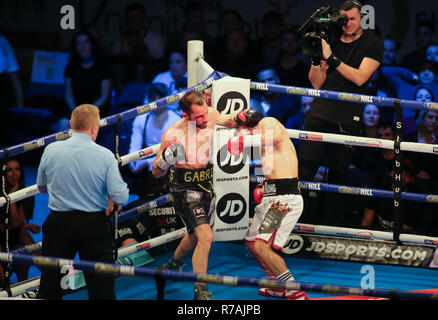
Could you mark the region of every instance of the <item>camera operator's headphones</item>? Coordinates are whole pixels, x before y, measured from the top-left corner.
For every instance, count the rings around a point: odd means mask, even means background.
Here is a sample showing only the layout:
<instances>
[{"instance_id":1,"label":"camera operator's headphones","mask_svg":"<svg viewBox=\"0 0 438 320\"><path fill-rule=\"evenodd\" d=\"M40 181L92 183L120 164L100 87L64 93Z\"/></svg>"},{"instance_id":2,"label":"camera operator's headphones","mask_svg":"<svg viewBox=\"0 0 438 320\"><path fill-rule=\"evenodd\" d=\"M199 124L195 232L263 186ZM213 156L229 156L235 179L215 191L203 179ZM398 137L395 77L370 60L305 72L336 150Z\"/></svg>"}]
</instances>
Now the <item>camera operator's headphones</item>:
<instances>
[{"instance_id":1,"label":"camera operator's headphones","mask_svg":"<svg viewBox=\"0 0 438 320\"><path fill-rule=\"evenodd\" d=\"M361 2L357 0L348 0L347 2L351 3L351 4L359 10L361 17L361 18L365 16L365 15L366 14L361 12L362 6L363 6Z\"/></svg>"}]
</instances>

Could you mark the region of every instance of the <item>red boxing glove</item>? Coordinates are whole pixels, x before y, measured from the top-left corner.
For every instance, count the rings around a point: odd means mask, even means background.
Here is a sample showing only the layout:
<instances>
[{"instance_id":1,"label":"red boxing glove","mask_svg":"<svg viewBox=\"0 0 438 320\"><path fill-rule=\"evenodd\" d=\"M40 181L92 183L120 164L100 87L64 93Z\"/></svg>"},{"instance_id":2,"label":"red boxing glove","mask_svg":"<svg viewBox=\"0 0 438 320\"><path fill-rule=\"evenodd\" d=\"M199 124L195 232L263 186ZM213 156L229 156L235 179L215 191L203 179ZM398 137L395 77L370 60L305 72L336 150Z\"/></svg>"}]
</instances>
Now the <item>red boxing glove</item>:
<instances>
[{"instance_id":1,"label":"red boxing glove","mask_svg":"<svg viewBox=\"0 0 438 320\"><path fill-rule=\"evenodd\" d=\"M261 203L263 198L263 184L261 183L257 185L253 192L254 199L257 205Z\"/></svg>"},{"instance_id":2,"label":"red boxing glove","mask_svg":"<svg viewBox=\"0 0 438 320\"><path fill-rule=\"evenodd\" d=\"M228 141L228 150L231 154L236 155L238 155L242 153L243 149L247 148L252 146L257 147L261 146L261 134L256 134L258 135L248 135L236 136L232 138Z\"/></svg>"},{"instance_id":3,"label":"red boxing glove","mask_svg":"<svg viewBox=\"0 0 438 320\"><path fill-rule=\"evenodd\" d=\"M231 154L236 155L237 155L241 154L244 148L244 136L239 136L229 139L228 144L228 150Z\"/></svg>"}]
</instances>

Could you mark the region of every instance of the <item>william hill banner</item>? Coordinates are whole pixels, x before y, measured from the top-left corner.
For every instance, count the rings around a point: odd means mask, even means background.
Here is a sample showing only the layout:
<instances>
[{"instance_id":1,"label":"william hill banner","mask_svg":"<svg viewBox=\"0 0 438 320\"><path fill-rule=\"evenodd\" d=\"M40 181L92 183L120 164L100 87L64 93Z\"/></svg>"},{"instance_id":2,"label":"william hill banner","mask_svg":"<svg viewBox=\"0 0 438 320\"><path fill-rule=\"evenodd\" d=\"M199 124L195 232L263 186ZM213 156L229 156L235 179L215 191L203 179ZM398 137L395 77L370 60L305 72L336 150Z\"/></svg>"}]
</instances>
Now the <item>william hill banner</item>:
<instances>
[{"instance_id":1,"label":"william hill banner","mask_svg":"<svg viewBox=\"0 0 438 320\"><path fill-rule=\"evenodd\" d=\"M367 240L327 236L321 235L291 234L282 251L285 255L294 255L302 257L340 260L371 263L421 267L428 268L433 258L436 246L430 245L408 244L399 245L392 241Z\"/></svg>"}]
</instances>

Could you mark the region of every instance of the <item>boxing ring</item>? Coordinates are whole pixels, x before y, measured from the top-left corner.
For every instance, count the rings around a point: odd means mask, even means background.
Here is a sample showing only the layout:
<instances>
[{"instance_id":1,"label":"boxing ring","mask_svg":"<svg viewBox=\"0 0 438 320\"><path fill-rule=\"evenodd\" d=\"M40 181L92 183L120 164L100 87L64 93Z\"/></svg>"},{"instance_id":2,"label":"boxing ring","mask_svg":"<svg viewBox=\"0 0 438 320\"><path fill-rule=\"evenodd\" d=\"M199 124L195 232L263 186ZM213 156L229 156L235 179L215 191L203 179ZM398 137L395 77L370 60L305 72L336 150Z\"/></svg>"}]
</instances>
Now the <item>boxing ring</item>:
<instances>
[{"instance_id":1,"label":"boxing ring","mask_svg":"<svg viewBox=\"0 0 438 320\"><path fill-rule=\"evenodd\" d=\"M0 262L5 263L25 263L40 267L69 268L72 281L80 282L76 289L83 288L83 282L79 279L81 271L106 273L116 276L116 296L120 299L135 299L152 300L157 298L154 278L161 277L172 281L166 286L166 298L173 300L187 300L193 297L192 286L186 282L202 281L207 283L217 300L239 300L276 299L257 296L257 287L281 288L307 291L310 299L383 299L438 300L438 254L437 250L438 238L402 233L400 229L392 232L302 224L298 223L291 234L289 244L282 254L298 283L267 280L258 265L241 242L214 242L210 251L209 274L197 274L190 272L190 263L180 272L156 269L170 258L172 252L166 252L146 261L142 266L137 266L125 258L181 239L186 233L185 228L127 247L119 248L119 259L113 264L88 261L62 259L35 255L41 250L41 242L13 251L0 252ZM160 145L146 148L130 154L120 156L118 150L119 139L118 130L122 122L176 102L188 91L208 91L213 83L229 76L213 70L204 60L202 52L190 50L189 40L188 65L189 72L196 63L202 71L196 71L203 81L192 85L189 78L189 88L174 95L101 119L100 127L113 126L115 134L115 156L121 168L130 162L155 156ZM438 103L428 103L288 86L249 82L252 90L277 92L361 103L372 103L377 105L396 108L397 123L401 123L401 108L438 110ZM396 154L405 151L438 154L438 145L425 144L401 141L398 130L395 141L288 129L289 138L339 144L396 150ZM344 186L301 180L299 188L367 197L380 197L393 199L397 203L403 200L438 204L438 195L401 192L400 188L393 191L359 187ZM66 139L71 136L71 129L0 150L0 160L44 147L52 142ZM116 220L116 224L145 213L152 209L171 202L171 195L167 194L132 209L122 211ZM10 291L0 291L0 298L22 297L31 298L38 287L39 277L11 285ZM40 193L36 184L0 197L0 206L9 206L9 204ZM339 255L321 255L317 258L297 255L300 251L310 251L310 245L328 240L335 239L331 250ZM364 267L371 267L375 275L375 286L363 287ZM83 290L71 290L63 299L88 299ZM374 246L374 253L383 253L378 258L369 259L371 241ZM263 176L250 176L250 182L263 182ZM400 213L395 209L395 215Z\"/></svg>"}]
</instances>

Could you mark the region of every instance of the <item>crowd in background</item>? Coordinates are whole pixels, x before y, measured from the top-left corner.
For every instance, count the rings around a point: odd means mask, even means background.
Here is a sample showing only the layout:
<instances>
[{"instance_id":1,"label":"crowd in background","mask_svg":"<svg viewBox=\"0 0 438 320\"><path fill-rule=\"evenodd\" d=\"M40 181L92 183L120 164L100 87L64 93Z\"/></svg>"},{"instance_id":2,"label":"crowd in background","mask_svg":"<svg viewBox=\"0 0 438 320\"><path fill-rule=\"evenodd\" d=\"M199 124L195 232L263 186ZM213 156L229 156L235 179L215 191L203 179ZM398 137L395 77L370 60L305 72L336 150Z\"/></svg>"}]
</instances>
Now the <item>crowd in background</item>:
<instances>
[{"instance_id":1,"label":"crowd in background","mask_svg":"<svg viewBox=\"0 0 438 320\"><path fill-rule=\"evenodd\" d=\"M143 103L175 93L187 87L187 75L186 54L188 40L200 40L204 41L205 59L214 69L235 77L248 78L254 81L310 88L308 74L310 66L309 57L302 54L298 25L285 25L283 15L274 11L264 13L261 18L261 38L253 39L247 34L244 20L237 10L224 10L220 16L220 22L223 32L214 39L205 32L204 9L199 2L190 2L185 9L183 26L178 32L164 36L151 30L146 8L141 3L131 3L125 7L125 30L112 44L111 48L102 48L98 30L93 26L89 26L78 32L72 40L69 63L64 71L66 90L64 103L55 103L51 109L56 119L51 126L52 133L69 128L68 119L74 107L83 103L90 103L100 107L102 118L120 111L121 107L129 108L134 106L117 105L114 99L131 83L147 83L146 90L140 93ZM405 56L398 56L398 49L402 46L378 28L365 30L383 38L384 44L384 54L382 63L370 81L369 95L389 97L435 103L438 96L438 45L435 41L435 25L430 21L418 21L415 29L416 47ZM390 190L393 186L394 164L394 151L374 148L354 147L355 154L349 170L350 185ZM307 111L311 106L312 98L279 93L251 91L251 107L268 116L276 117L289 129L302 129ZM3 52L1 63L0 76L2 95L9 97L0 109L2 148L9 146L6 131L7 107L24 106L23 89L18 76L19 64L6 38L0 35L0 48ZM403 191L438 194L438 176L437 155L405 152L403 166L404 182ZM129 129L130 152L155 144L165 129L182 115L176 103L163 109L138 118ZM392 214L391 199L356 198L345 194L345 200L351 202L346 211L344 226L373 228L379 219L385 220L384 214ZM438 111L403 109L404 141L438 144ZM406 232L438 236L438 218L436 204L406 202L404 222ZM369 104L364 106L362 135L371 138L394 139L394 108ZM123 173L132 178L151 179L146 175L150 170L150 162L132 164ZM315 191L313 196L320 199L315 207L305 209L323 213L330 194ZM327 167L321 166L313 181L327 181ZM299 154L299 140L294 140L295 146Z\"/></svg>"}]
</instances>

